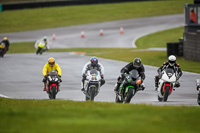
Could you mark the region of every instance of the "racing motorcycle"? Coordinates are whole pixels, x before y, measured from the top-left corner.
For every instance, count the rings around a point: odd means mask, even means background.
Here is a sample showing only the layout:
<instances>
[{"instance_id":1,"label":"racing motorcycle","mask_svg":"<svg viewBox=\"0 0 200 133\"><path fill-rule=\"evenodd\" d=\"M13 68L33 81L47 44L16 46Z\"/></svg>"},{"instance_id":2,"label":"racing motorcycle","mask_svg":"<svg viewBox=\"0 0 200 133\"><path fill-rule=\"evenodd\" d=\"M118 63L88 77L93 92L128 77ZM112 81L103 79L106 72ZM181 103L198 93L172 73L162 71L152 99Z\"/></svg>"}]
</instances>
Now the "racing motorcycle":
<instances>
[{"instance_id":1,"label":"racing motorcycle","mask_svg":"<svg viewBox=\"0 0 200 133\"><path fill-rule=\"evenodd\" d=\"M171 94L174 89L176 81L177 81L178 74L173 70L175 69L170 68L166 68L166 69L162 71L161 76L160 80L159 78L158 89L158 100L161 101L166 101L168 100L168 96Z\"/></svg>"},{"instance_id":2,"label":"racing motorcycle","mask_svg":"<svg viewBox=\"0 0 200 133\"><path fill-rule=\"evenodd\" d=\"M60 80L58 75L57 71L53 70L52 71L48 73L47 81L46 86L47 90L46 88L47 95L48 94L50 99L56 99L56 94L58 93L59 89Z\"/></svg>"},{"instance_id":3,"label":"racing motorcycle","mask_svg":"<svg viewBox=\"0 0 200 133\"><path fill-rule=\"evenodd\" d=\"M84 93L86 97L86 101L89 100L94 101L95 95L96 97L99 92L101 81L100 72L95 69L91 69L93 70L89 70L87 73L86 79L85 81L84 88L86 88L85 91L82 92Z\"/></svg>"},{"instance_id":4,"label":"racing motorcycle","mask_svg":"<svg viewBox=\"0 0 200 133\"><path fill-rule=\"evenodd\" d=\"M119 93L116 94L116 97L115 102L118 103L130 103L130 102L132 98L136 93L137 91L142 90L143 90L140 86L141 82L141 78L140 80L138 72L137 70L133 70L129 72L129 74L124 73L126 74L124 74L125 77L123 81L120 86Z\"/></svg>"},{"instance_id":5,"label":"racing motorcycle","mask_svg":"<svg viewBox=\"0 0 200 133\"><path fill-rule=\"evenodd\" d=\"M48 44L47 46L43 41L36 41L35 46L35 47L37 50L36 49L36 54L38 54L43 55L41 54L49 49L49 48Z\"/></svg>"},{"instance_id":6,"label":"racing motorcycle","mask_svg":"<svg viewBox=\"0 0 200 133\"><path fill-rule=\"evenodd\" d=\"M0 56L3 57L5 53L5 45L6 44L2 43L0 45Z\"/></svg>"},{"instance_id":7,"label":"racing motorcycle","mask_svg":"<svg viewBox=\"0 0 200 133\"><path fill-rule=\"evenodd\" d=\"M197 91L199 91L197 99L197 102L200 106L200 79L197 79Z\"/></svg>"}]
</instances>

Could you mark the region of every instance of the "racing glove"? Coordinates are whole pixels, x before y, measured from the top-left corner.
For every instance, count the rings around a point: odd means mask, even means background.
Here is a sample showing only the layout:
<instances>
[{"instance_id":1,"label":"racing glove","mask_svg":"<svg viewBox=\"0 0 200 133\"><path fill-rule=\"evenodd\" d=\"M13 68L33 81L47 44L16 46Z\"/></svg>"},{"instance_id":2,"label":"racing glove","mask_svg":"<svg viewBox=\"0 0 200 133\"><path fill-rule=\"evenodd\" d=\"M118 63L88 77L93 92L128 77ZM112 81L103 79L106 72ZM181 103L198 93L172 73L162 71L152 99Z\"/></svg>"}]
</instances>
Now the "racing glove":
<instances>
[{"instance_id":1,"label":"racing glove","mask_svg":"<svg viewBox=\"0 0 200 133\"><path fill-rule=\"evenodd\" d=\"M61 75L58 75L59 81L62 82L61 77Z\"/></svg>"},{"instance_id":2,"label":"racing glove","mask_svg":"<svg viewBox=\"0 0 200 133\"><path fill-rule=\"evenodd\" d=\"M47 76L46 74L43 78L42 82L46 82L47 78Z\"/></svg>"}]
</instances>

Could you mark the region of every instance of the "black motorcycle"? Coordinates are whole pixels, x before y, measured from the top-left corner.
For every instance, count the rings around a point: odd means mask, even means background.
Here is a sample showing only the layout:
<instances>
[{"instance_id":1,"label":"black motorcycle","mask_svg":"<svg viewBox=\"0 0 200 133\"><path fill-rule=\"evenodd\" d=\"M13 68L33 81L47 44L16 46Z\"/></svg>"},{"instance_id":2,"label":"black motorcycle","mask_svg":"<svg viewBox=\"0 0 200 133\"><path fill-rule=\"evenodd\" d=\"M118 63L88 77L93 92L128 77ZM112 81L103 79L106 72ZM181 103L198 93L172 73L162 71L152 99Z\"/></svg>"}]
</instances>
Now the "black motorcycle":
<instances>
[{"instance_id":1,"label":"black motorcycle","mask_svg":"<svg viewBox=\"0 0 200 133\"><path fill-rule=\"evenodd\" d=\"M46 88L47 95L48 94L50 99L56 99L56 95L59 91L59 87L60 81L57 71L53 70L52 71L48 73L47 81L46 86L47 90Z\"/></svg>"}]
</instances>

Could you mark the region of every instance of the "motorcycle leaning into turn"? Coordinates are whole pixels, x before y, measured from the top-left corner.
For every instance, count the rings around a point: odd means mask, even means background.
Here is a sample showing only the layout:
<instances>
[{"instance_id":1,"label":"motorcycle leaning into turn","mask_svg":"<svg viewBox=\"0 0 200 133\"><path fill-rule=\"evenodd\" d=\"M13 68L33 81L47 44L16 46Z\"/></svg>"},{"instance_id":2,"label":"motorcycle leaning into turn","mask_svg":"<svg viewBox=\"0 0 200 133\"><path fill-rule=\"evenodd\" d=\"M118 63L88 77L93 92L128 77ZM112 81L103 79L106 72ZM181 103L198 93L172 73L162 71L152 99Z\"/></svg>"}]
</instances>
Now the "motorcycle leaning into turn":
<instances>
[{"instance_id":1,"label":"motorcycle leaning into turn","mask_svg":"<svg viewBox=\"0 0 200 133\"><path fill-rule=\"evenodd\" d=\"M0 46L0 56L3 57L6 52L5 44L3 43L1 43Z\"/></svg>"},{"instance_id":2,"label":"motorcycle leaning into turn","mask_svg":"<svg viewBox=\"0 0 200 133\"><path fill-rule=\"evenodd\" d=\"M141 85L141 78L140 80L138 72L137 70L133 70L131 71L127 74L126 72L124 75L124 79L121 84L120 87L119 91L120 92L116 93L116 97L115 102L118 103L130 103L130 102L132 98L136 93L137 92L140 90L144 90L143 86L142 88Z\"/></svg>"}]
</instances>

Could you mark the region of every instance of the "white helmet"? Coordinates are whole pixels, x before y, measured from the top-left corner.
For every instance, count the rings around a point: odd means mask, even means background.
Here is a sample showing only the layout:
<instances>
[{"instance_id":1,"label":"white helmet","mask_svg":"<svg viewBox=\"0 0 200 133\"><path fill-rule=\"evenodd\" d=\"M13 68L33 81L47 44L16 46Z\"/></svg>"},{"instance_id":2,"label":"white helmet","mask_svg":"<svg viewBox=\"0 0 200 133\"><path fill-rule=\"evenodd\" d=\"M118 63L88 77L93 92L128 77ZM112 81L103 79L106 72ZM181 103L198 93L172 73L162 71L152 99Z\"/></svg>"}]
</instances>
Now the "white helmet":
<instances>
[{"instance_id":1,"label":"white helmet","mask_svg":"<svg viewBox=\"0 0 200 133\"><path fill-rule=\"evenodd\" d=\"M176 62L176 57L174 55L170 55L168 58L168 61L170 66L174 66Z\"/></svg>"}]
</instances>

